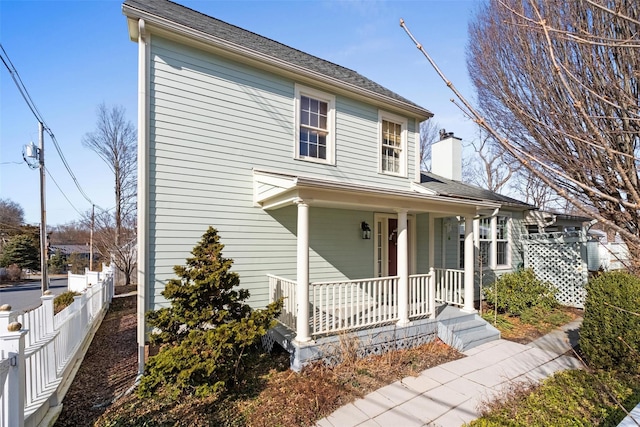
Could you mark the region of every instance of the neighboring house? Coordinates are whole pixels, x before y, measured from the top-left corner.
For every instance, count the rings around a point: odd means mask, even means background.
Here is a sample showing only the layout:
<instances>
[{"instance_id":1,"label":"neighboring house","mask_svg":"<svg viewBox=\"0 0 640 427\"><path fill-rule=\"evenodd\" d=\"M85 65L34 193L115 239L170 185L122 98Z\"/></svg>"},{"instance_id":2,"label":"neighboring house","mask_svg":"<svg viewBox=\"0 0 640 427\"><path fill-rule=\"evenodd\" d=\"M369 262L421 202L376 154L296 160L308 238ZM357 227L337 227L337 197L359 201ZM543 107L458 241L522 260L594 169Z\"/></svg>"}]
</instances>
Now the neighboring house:
<instances>
[{"instance_id":1,"label":"neighboring house","mask_svg":"<svg viewBox=\"0 0 640 427\"><path fill-rule=\"evenodd\" d=\"M82 261L86 262L87 267L91 257L91 252L90 245L72 244L55 244L49 246L49 257L59 252L68 261L73 253L76 256L78 261ZM93 257L94 261L98 261L99 257L99 252L94 249L93 253Z\"/></svg>"},{"instance_id":2,"label":"neighboring house","mask_svg":"<svg viewBox=\"0 0 640 427\"><path fill-rule=\"evenodd\" d=\"M323 337L335 337L339 332L389 327L393 336L413 333L414 343L424 339L421 334L432 334L437 302L445 302L473 314L477 297L475 247L479 248L484 272L492 275L522 266L522 250L514 237L526 232L522 219L533 206L461 183L460 140L449 134L433 148L434 173L421 173L419 166L419 123L430 118L433 113L355 72L166 0L128 0L123 4L130 36L139 45L138 268L138 339L141 370L148 330L143 313L166 305L161 293L167 280L174 277L173 266L182 265L209 225L216 228L243 286L251 292L251 305L261 308L278 296L287 297L279 329L271 336L294 353L294 365L313 358Z\"/></svg>"}]
</instances>

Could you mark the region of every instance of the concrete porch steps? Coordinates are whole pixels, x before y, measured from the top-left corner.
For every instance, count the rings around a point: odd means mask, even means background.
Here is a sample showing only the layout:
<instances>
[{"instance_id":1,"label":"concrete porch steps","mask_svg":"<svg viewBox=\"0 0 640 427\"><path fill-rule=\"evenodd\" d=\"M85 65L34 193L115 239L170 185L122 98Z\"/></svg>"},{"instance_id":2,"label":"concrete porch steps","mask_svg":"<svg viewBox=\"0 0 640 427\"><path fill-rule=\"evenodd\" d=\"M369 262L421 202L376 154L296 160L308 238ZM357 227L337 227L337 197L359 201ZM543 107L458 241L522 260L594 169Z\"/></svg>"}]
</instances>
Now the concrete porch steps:
<instances>
[{"instance_id":1,"label":"concrete porch steps","mask_svg":"<svg viewBox=\"0 0 640 427\"><path fill-rule=\"evenodd\" d=\"M444 306L441 310L437 317L438 325L438 337L444 342L459 351L463 352L480 345L492 341L500 339L500 332L494 327L481 318L478 314L472 313L465 313L454 307L450 306Z\"/></svg>"}]
</instances>

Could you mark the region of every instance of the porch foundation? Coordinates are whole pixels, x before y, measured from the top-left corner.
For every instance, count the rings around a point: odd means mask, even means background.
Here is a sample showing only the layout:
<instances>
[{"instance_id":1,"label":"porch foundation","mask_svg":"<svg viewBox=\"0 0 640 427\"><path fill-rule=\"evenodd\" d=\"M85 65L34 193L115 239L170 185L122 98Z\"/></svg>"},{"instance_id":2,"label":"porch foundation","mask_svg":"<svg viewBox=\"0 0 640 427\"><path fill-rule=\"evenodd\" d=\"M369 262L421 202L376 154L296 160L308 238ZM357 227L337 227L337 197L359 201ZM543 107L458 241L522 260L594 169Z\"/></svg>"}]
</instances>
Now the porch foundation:
<instances>
[{"instance_id":1,"label":"porch foundation","mask_svg":"<svg viewBox=\"0 0 640 427\"><path fill-rule=\"evenodd\" d=\"M270 330L263 340L263 344L269 351L276 343L281 345L290 355L291 369L298 372L306 365L321 360L330 365L339 364L345 357L352 357L354 352L358 358L382 354L395 350L416 347L435 340L438 335L438 325L434 319L420 319L412 322L407 326L390 325L324 337L312 341L302 342L295 340L295 333L281 324Z\"/></svg>"},{"instance_id":2,"label":"porch foundation","mask_svg":"<svg viewBox=\"0 0 640 427\"><path fill-rule=\"evenodd\" d=\"M295 340L295 332L281 324L271 329L261 342L267 351L271 351L277 343L290 354L290 368L298 373L305 365L321 360L330 365L338 364L346 358L362 358L373 355L379 355L391 351L416 347L431 342L438 338L461 352L477 345L500 338L499 332L476 314L470 314L452 306L441 305L438 309L439 315L435 318L425 318L412 321L410 325L400 326L393 324L317 338L316 340L302 342Z\"/></svg>"}]
</instances>

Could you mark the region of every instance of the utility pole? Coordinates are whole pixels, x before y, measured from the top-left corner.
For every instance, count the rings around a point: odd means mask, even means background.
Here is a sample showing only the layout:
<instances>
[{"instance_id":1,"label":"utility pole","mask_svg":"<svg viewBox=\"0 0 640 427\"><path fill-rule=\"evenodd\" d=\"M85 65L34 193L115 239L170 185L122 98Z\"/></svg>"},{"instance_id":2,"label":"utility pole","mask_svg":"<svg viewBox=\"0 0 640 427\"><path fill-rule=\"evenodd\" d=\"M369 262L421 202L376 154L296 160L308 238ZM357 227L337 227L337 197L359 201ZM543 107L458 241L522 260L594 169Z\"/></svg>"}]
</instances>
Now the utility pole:
<instances>
[{"instance_id":1,"label":"utility pole","mask_svg":"<svg viewBox=\"0 0 640 427\"><path fill-rule=\"evenodd\" d=\"M39 120L39 151L38 155L40 174L40 187L41 209L40 250L41 248L41 286L43 295L48 289L48 280L47 267L48 255L47 251L46 214L46 207L45 174L44 151L44 134L43 123Z\"/></svg>"},{"instance_id":2,"label":"utility pole","mask_svg":"<svg viewBox=\"0 0 640 427\"><path fill-rule=\"evenodd\" d=\"M94 272L93 267L93 236L94 232L95 216L95 206L96 205L92 204L91 226L90 233L90 263L89 270Z\"/></svg>"}]
</instances>

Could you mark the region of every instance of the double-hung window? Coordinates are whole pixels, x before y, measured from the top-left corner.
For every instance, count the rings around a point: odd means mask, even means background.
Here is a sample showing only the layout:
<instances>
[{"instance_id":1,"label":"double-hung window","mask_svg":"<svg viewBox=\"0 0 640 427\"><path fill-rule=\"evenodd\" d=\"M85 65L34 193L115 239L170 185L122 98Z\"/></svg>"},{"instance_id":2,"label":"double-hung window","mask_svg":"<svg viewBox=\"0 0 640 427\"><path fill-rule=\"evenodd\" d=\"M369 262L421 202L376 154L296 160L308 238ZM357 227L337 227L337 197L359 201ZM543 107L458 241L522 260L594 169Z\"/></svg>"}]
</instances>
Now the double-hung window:
<instances>
[{"instance_id":1,"label":"double-hung window","mask_svg":"<svg viewBox=\"0 0 640 427\"><path fill-rule=\"evenodd\" d=\"M481 265L481 267L502 268L508 267L511 263L509 237L509 216L486 217L475 221L476 234L475 239L477 247L477 257L475 261L476 265ZM465 226L463 222L458 225L459 241L459 267L464 268L464 248Z\"/></svg>"},{"instance_id":2,"label":"double-hung window","mask_svg":"<svg viewBox=\"0 0 640 427\"><path fill-rule=\"evenodd\" d=\"M492 239L491 218L483 218L479 220L478 241L479 252L478 254L479 258L479 262L482 267L488 267L490 264L490 260L492 245Z\"/></svg>"},{"instance_id":3,"label":"double-hung window","mask_svg":"<svg viewBox=\"0 0 640 427\"><path fill-rule=\"evenodd\" d=\"M379 112L379 122L380 130L379 134L380 142L380 172L385 173L406 176L407 172L406 163L407 165L407 119L387 113Z\"/></svg>"},{"instance_id":4,"label":"double-hung window","mask_svg":"<svg viewBox=\"0 0 640 427\"><path fill-rule=\"evenodd\" d=\"M298 159L335 164L335 106L335 97L331 95L312 89L296 85L295 113L296 121L296 140L295 157Z\"/></svg>"},{"instance_id":5,"label":"double-hung window","mask_svg":"<svg viewBox=\"0 0 640 427\"><path fill-rule=\"evenodd\" d=\"M498 216L496 219L496 266L505 266L509 264L509 255L508 232L508 217L504 216Z\"/></svg>"}]
</instances>

